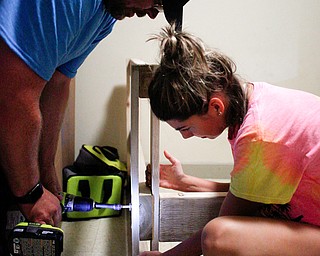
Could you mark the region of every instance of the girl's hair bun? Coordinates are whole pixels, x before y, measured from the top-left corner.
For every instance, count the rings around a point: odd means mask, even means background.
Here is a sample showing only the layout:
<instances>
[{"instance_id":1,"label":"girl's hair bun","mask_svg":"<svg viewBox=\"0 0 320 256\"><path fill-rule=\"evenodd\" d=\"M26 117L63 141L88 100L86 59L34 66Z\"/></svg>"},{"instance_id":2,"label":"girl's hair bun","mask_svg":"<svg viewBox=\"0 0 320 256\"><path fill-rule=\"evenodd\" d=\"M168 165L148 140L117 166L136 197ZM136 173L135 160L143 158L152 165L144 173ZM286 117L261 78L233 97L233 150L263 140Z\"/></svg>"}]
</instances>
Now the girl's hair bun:
<instances>
[{"instance_id":1,"label":"girl's hair bun","mask_svg":"<svg viewBox=\"0 0 320 256\"><path fill-rule=\"evenodd\" d=\"M179 70L182 71L181 69L191 69L195 70L201 66L203 69L203 64L208 63L205 61L205 57L206 49L204 43L199 39L188 33L184 31L175 31L175 25L173 24L162 29L162 31L148 40L153 40L155 39L160 41L160 58L161 56L160 64L165 67L169 69ZM208 68L207 66L204 68Z\"/></svg>"}]
</instances>

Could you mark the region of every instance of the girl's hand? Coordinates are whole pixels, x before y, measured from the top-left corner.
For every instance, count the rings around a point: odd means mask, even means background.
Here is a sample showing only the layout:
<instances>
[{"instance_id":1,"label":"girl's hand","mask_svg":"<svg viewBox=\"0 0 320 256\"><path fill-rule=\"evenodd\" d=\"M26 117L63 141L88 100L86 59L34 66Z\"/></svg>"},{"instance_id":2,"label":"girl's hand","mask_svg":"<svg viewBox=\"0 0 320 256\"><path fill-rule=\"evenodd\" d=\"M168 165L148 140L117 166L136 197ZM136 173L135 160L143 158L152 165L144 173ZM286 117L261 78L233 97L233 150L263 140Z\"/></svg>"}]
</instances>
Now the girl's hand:
<instances>
[{"instance_id":1,"label":"girl's hand","mask_svg":"<svg viewBox=\"0 0 320 256\"><path fill-rule=\"evenodd\" d=\"M186 176L183 171L182 165L181 164L179 160L175 158L170 154L166 151L164 151L164 154L171 164L167 165L160 164L160 186L166 188L184 191L186 186L186 184L184 184L184 180Z\"/></svg>"}]
</instances>

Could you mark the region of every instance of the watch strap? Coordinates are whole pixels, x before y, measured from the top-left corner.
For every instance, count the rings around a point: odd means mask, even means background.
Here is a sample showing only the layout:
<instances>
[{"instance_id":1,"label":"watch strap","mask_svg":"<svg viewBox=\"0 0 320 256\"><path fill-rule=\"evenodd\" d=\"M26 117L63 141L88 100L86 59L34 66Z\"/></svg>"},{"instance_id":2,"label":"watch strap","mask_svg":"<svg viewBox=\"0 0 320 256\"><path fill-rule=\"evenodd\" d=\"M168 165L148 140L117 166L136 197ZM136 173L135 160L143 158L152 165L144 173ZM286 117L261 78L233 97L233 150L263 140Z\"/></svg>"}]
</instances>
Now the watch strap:
<instances>
[{"instance_id":1,"label":"watch strap","mask_svg":"<svg viewBox=\"0 0 320 256\"><path fill-rule=\"evenodd\" d=\"M39 181L26 195L19 197L15 197L16 202L19 204L32 204L34 203L42 196L43 192L43 187L41 183Z\"/></svg>"}]
</instances>

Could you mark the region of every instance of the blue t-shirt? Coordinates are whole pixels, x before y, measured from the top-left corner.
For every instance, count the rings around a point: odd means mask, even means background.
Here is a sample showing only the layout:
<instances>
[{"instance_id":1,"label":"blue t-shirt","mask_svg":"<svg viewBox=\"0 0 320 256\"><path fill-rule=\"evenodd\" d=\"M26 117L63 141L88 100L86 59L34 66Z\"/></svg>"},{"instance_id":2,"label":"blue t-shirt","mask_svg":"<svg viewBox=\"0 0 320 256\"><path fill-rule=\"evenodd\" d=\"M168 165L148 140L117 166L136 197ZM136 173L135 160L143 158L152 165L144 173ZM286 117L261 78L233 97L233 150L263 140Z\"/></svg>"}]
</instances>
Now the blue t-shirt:
<instances>
[{"instance_id":1,"label":"blue t-shirt","mask_svg":"<svg viewBox=\"0 0 320 256\"><path fill-rule=\"evenodd\" d=\"M102 39L106 37L111 31L116 20L108 13L104 9L103 0L0 0L0 36L17 55L34 71L41 77L49 81L56 69L71 78L75 76L78 69L88 55Z\"/></svg>"}]
</instances>

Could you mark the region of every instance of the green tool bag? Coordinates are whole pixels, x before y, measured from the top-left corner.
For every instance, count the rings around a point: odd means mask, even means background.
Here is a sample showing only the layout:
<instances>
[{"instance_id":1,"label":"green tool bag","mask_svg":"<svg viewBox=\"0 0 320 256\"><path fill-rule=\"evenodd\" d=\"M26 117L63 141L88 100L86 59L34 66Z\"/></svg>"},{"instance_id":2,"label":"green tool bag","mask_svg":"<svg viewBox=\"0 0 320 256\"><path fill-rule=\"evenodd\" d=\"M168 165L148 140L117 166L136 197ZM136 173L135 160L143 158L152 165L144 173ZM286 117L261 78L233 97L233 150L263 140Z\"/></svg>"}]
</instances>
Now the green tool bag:
<instances>
[{"instance_id":1,"label":"green tool bag","mask_svg":"<svg viewBox=\"0 0 320 256\"><path fill-rule=\"evenodd\" d=\"M126 183L127 174L125 164L120 161L117 150L113 147L105 146L102 147L98 146L83 145L76 160L72 166L68 166L63 169L63 188L64 192L75 195L84 197L88 197L99 203L116 204L121 204L122 200L124 187ZM83 219L107 217L120 215L122 211L117 211L110 209L95 209L88 212L68 212L64 214L64 219Z\"/></svg>"},{"instance_id":2,"label":"green tool bag","mask_svg":"<svg viewBox=\"0 0 320 256\"><path fill-rule=\"evenodd\" d=\"M75 162L73 163L76 168L78 173L83 173L87 174L88 172L94 174L103 174L107 173L109 174L122 172L126 175L126 168L125 164L120 161L117 149L113 147L107 146L97 146L83 145Z\"/></svg>"}]
</instances>

